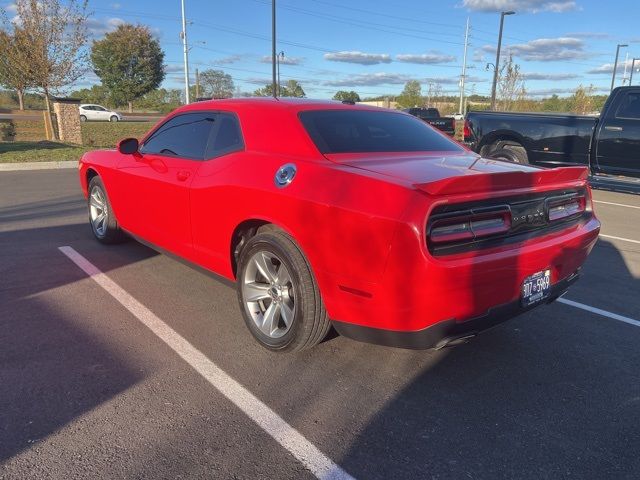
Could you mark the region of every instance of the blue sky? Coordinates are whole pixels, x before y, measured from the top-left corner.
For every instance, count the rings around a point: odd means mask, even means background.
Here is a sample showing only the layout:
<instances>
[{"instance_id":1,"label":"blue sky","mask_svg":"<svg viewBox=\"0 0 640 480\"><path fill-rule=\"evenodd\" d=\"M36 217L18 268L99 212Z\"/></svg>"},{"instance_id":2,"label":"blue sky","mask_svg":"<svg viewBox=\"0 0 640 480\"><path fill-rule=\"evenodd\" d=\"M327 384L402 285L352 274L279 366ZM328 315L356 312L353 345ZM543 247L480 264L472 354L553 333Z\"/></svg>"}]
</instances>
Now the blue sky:
<instances>
[{"instance_id":1,"label":"blue sky","mask_svg":"<svg viewBox=\"0 0 640 480\"><path fill-rule=\"evenodd\" d=\"M395 2L368 0L278 0L278 51L286 52L281 67L281 80L298 79L309 97L330 98L338 89L355 90L363 97L384 94L398 94L408 79L420 80L425 94L429 83L439 84L444 92L456 93L462 64L465 21L470 18L471 34L468 56L467 90L481 94L489 94L492 74L484 68L487 62L494 62L500 11L515 10L516 14L505 19L503 54L512 53L526 76L526 89L533 95L568 94L580 84L593 85L602 92L608 91L617 43L628 43L629 47L621 50L618 85L622 80L626 55L640 57L640 33L637 28L640 11L640 2L631 0L610 1L592 0L445 0L436 1L400 0ZM186 0L192 81L194 69L219 68L230 74L241 91L252 91L271 81L270 0ZM121 22L148 24L157 35L166 54L167 76L163 86L176 89L182 86L182 49L179 36L180 28L180 0L138 0L132 1L90 0L90 8L93 12L90 26L93 37L98 38ZM84 83L96 81L89 75Z\"/></svg>"}]
</instances>

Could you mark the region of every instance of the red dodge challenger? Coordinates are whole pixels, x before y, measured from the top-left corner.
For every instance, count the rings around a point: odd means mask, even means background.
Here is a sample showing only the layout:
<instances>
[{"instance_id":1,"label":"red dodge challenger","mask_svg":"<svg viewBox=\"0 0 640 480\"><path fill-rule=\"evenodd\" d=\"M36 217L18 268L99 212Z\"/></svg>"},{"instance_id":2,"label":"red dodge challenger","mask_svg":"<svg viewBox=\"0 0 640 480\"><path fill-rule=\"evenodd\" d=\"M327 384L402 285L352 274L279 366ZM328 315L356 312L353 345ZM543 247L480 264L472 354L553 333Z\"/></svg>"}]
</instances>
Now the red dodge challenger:
<instances>
[{"instance_id":1,"label":"red dodge challenger","mask_svg":"<svg viewBox=\"0 0 640 480\"><path fill-rule=\"evenodd\" d=\"M124 233L236 282L240 307L248 328L260 345L276 351L297 351L320 343L332 325L342 335L364 341L408 348L438 348L461 341L518 314L559 298L578 277L581 267L597 239L600 225L594 214L586 167L545 169L481 158L410 114L338 102L283 99L234 99L200 102L176 109L141 139L123 139L116 150L91 151L80 160L80 181L88 202L91 229L101 243L121 241Z\"/></svg>"}]
</instances>

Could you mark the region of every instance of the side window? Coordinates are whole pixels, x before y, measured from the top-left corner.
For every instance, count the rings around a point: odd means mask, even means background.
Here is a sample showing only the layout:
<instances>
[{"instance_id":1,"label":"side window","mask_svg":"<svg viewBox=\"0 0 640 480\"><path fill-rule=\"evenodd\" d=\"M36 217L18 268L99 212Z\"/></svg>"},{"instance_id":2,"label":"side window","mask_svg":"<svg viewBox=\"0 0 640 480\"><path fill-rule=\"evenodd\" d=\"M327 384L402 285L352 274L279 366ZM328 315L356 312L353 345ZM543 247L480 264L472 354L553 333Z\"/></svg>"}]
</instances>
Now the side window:
<instances>
[{"instance_id":1,"label":"side window","mask_svg":"<svg viewBox=\"0 0 640 480\"><path fill-rule=\"evenodd\" d=\"M204 112L188 113L175 116L158 128L144 143L140 149L141 153L149 153L204 160L212 130L216 122L217 114Z\"/></svg>"},{"instance_id":2,"label":"side window","mask_svg":"<svg viewBox=\"0 0 640 480\"><path fill-rule=\"evenodd\" d=\"M216 118L211 137L206 152L205 158L212 158L243 149L244 145L240 125L236 116L228 113L219 113L215 115Z\"/></svg>"},{"instance_id":3,"label":"side window","mask_svg":"<svg viewBox=\"0 0 640 480\"><path fill-rule=\"evenodd\" d=\"M636 119L640 120L640 93L634 93L628 93L622 100L616 112L616 118Z\"/></svg>"}]
</instances>

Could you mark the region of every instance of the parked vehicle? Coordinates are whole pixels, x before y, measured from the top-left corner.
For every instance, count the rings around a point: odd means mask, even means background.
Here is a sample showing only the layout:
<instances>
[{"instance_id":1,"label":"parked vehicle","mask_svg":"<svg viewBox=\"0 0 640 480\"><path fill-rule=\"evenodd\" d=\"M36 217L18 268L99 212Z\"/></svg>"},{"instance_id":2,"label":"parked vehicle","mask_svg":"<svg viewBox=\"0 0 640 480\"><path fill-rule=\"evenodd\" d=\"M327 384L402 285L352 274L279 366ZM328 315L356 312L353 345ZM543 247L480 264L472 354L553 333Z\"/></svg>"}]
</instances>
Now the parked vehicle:
<instances>
[{"instance_id":1,"label":"parked vehicle","mask_svg":"<svg viewBox=\"0 0 640 480\"><path fill-rule=\"evenodd\" d=\"M123 120L120 114L114 111L109 110L102 106L93 104L81 104L79 108L80 119L82 122L87 121L104 121L117 122Z\"/></svg>"},{"instance_id":2,"label":"parked vehicle","mask_svg":"<svg viewBox=\"0 0 640 480\"><path fill-rule=\"evenodd\" d=\"M451 136L455 136L455 119L452 117L441 117L439 110L435 108L410 108L403 110L406 112L417 117L436 128Z\"/></svg>"},{"instance_id":3,"label":"parked vehicle","mask_svg":"<svg viewBox=\"0 0 640 480\"><path fill-rule=\"evenodd\" d=\"M457 342L529 309L556 299L578 278L580 268L597 239L600 225L593 212L586 167L546 169L481 158L409 114L367 106L285 98L212 100L177 108L139 142L134 137L120 141L117 149L86 152L80 162L79 179L88 203L90 225L97 240L105 244L120 241L125 232L162 251L167 251L237 283L239 305L247 327L260 344L272 350L295 351L320 343L332 324L340 334L356 339L409 348L433 348Z\"/></svg>"},{"instance_id":4,"label":"parked vehicle","mask_svg":"<svg viewBox=\"0 0 640 480\"><path fill-rule=\"evenodd\" d=\"M584 165L589 167L591 173L640 177L640 87L617 87L609 97L599 117L558 114L487 112L469 112L466 119L464 133L465 143L473 150L487 157L498 158L520 163L552 167L572 165Z\"/></svg>"}]
</instances>

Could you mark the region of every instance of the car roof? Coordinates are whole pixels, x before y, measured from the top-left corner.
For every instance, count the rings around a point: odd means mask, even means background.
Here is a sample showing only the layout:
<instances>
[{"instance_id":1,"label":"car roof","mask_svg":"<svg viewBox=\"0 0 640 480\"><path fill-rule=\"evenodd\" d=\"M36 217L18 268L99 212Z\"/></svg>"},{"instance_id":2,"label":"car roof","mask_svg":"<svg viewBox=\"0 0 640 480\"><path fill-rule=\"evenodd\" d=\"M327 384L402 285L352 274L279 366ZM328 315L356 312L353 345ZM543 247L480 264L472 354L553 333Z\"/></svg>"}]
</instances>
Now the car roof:
<instances>
[{"instance_id":1,"label":"car roof","mask_svg":"<svg viewBox=\"0 0 640 480\"><path fill-rule=\"evenodd\" d=\"M308 110L331 109L339 109L349 110L356 109L363 110L384 111L389 110L383 108L367 105L348 103L344 103L340 101L296 98L282 97L278 98L268 97L251 97L249 98L240 98L218 99L195 102L177 109L174 113L193 110L209 110L228 109L233 111L246 110L257 108L265 109L303 111Z\"/></svg>"}]
</instances>

